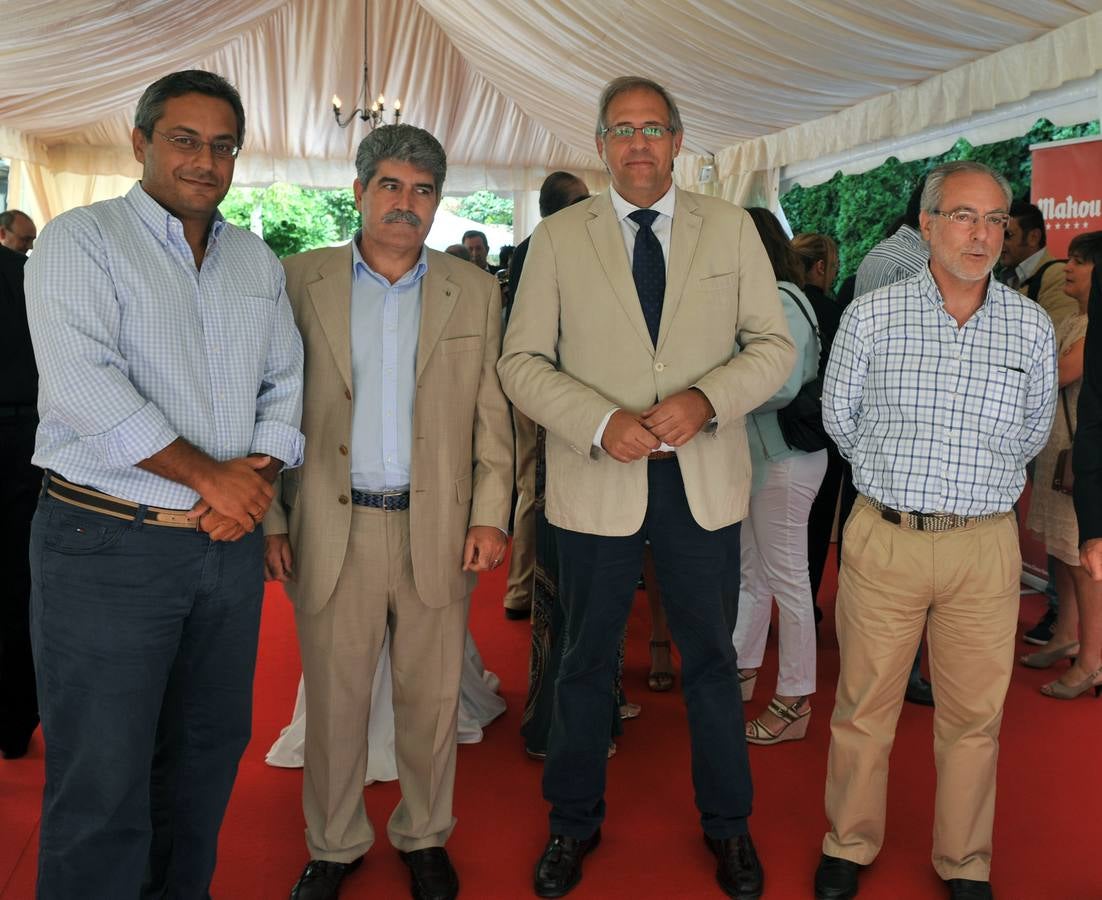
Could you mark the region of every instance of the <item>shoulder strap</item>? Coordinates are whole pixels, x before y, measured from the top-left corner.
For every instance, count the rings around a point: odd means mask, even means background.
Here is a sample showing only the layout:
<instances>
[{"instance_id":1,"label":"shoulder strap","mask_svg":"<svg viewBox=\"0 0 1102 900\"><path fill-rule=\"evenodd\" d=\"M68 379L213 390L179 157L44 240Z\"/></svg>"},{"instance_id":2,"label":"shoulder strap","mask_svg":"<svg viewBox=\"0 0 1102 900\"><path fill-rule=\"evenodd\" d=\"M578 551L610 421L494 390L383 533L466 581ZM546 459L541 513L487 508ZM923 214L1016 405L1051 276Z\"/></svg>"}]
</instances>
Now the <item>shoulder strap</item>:
<instances>
[{"instance_id":1,"label":"shoulder strap","mask_svg":"<svg viewBox=\"0 0 1102 900\"><path fill-rule=\"evenodd\" d=\"M1071 423L1068 400L1067 401L1066 389L1061 388L1060 391L1065 418L1070 438L1074 440L1075 433Z\"/></svg>"},{"instance_id":2,"label":"shoulder strap","mask_svg":"<svg viewBox=\"0 0 1102 900\"><path fill-rule=\"evenodd\" d=\"M794 302L801 313L807 321L813 332L821 342L821 338L817 324L812 319L797 296L792 292L785 288L778 285L779 289L791 297Z\"/></svg>"},{"instance_id":3,"label":"shoulder strap","mask_svg":"<svg viewBox=\"0 0 1102 900\"><path fill-rule=\"evenodd\" d=\"M1043 276L1046 270L1053 265L1060 263L1066 263L1067 259L1053 259L1046 262L1023 283L1022 287L1026 289L1027 296L1032 300L1036 301L1039 295Z\"/></svg>"}]
</instances>

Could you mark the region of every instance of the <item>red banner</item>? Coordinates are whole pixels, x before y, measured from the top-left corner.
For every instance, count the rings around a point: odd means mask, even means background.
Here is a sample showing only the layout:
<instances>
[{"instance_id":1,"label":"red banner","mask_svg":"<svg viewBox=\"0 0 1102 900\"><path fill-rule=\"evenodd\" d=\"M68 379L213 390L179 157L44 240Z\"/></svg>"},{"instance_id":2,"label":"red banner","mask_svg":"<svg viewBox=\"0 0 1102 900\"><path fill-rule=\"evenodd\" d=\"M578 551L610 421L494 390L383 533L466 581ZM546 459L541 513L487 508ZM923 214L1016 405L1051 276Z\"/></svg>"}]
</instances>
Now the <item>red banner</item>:
<instances>
[{"instance_id":1,"label":"red banner","mask_svg":"<svg viewBox=\"0 0 1102 900\"><path fill-rule=\"evenodd\" d=\"M1032 146L1032 170L1031 201L1041 209L1046 223L1047 248L1054 257L1065 258L1070 240L1078 234L1102 229L1102 137L1089 137Z\"/></svg>"}]
</instances>

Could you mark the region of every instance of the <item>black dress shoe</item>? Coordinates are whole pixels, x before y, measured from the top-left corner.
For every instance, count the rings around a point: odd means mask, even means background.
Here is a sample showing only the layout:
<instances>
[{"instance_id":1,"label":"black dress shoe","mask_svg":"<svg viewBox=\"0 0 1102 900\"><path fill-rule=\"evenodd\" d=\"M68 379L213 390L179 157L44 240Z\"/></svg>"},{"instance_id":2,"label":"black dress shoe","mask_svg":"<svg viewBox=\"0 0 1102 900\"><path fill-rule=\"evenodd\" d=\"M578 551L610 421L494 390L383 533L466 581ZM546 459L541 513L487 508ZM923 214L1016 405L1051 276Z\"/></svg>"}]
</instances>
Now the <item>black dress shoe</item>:
<instances>
[{"instance_id":1,"label":"black dress shoe","mask_svg":"<svg viewBox=\"0 0 1102 900\"><path fill-rule=\"evenodd\" d=\"M989 882L960 878L946 880L952 900L993 900L993 893Z\"/></svg>"},{"instance_id":2,"label":"black dress shoe","mask_svg":"<svg viewBox=\"0 0 1102 900\"><path fill-rule=\"evenodd\" d=\"M531 608L522 609L518 608L504 607L504 613L506 620L529 620L531 617Z\"/></svg>"},{"instance_id":3,"label":"black dress shoe","mask_svg":"<svg viewBox=\"0 0 1102 900\"><path fill-rule=\"evenodd\" d=\"M14 739L0 743L0 757L6 760L13 760L23 758L27 753L29 748L30 736L27 736L25 739L21 738Z\"/></svg>"},{"instance_id":4,"label":"black dress shoe","mask_svg":"<svg viewBox=\"0 0 1102 900\"><path fill-rule=\"evenodd\" d=\"M823 854L815 874L814 884L816 900L847 900L858 893L858 880L859 864L848 860Z\"/></svg>"},{"instance_id":5,"label":"black dress shoe","mask_svg":"<svg viewBox=\"0 0 1102 900\"><path fill-rule=\"evenodd\" d=\"M582 873L582 859L599 844L602 836L599 827L590 838L580 839L563 835L551 835L537 865L534 880L534 888L537 896L548 898L556 898L564 896L579 883Z\"/></svg>"},{"instance_id":6,"label":"black dress shoe","mask_svg":"<svg viewBox=\"0 0 1102 900\"><path fill-rule=\"evenodd\" d=\"M411 871L411 896L417 900L454 900L458 893L459 885L457 874L451 863L446 850L442 847L431 847L408 852L399 851L399 856Z\"/></svg>"},{"instance_id":7,"label":"black dress shoe","mask_svg":"<svg viewBox=\"0 0 1102 900\"><path fill-rule=\"evenodd\" d=\"M905 701L915 704L933 707L935 703L931 684L923 678L909 681L906 689L905 696Z\"/></svg>"},{"instance_id":8,"label":"black dress shoe","mask_svg":"<svg viewBox=\"0 0 1102 900\"><path fill-rule=\"evenodd\" d=\"M757 900L763 893L764 874L750 835L745 834L728 838L718 839L704 835L705 842L718 861L716 876L718 883L727 895L738 900Z\"/></svg>"},{"instance_id":9,"label":"black dress shoe","mask_svg":"<svg viewBox=\"0 0 1102 900\"><path fill-rule=\"evenodd\" d=\"M305 867L301 876L292 889L290 896L291 900L334 900L338 897L339 887L345 876L361 865L363 858L361 857L348 863L322 860L311 860Z\"/></svg>"}]
</instances>

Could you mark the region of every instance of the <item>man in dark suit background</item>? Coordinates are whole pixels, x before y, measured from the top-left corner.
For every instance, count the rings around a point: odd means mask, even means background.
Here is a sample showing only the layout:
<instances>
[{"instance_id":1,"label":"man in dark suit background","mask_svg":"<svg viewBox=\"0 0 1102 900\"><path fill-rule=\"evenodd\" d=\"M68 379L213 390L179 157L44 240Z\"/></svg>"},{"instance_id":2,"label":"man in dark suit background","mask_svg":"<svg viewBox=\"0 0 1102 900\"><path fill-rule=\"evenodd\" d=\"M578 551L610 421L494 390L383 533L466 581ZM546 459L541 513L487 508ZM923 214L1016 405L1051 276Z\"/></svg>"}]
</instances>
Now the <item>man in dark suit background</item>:
<instances>
[{"instance_id":1,"label":"man in dark suit background","mask_svg":"<svg viewBox=\"0 0 1102 900\"><path fill-rule=\"evenodd\" d=\"M37 371L27 320L23 279L27 255L0 243L0 427L0 463L4 474L0 484L0 523L5 535L2 554L5 576L3 592L0 596L0 756L8 760L24 756L39 720L29 632L28 609L30 585L28 554L30 526L43 473L31 464L37 422ZM35 234L35 224L23 214L8 210L22 218L10 225L22 228L24 233Z\"/></svg>"}]
</instances>

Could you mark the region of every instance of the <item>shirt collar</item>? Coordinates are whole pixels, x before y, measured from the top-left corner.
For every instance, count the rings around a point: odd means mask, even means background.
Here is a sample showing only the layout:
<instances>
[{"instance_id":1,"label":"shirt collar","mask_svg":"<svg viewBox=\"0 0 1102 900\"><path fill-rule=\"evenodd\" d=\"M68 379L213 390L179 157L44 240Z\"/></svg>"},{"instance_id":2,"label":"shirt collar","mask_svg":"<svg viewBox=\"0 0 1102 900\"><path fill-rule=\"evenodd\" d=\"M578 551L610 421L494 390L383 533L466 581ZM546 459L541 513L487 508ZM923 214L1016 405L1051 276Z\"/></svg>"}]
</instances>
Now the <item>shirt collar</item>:
<instances>
[{"instance_id":1,"label":"shirt collar","mask_svg":"<svg viewBox=\"0 0 1102 900\"><path fill-rule=\"evenodd\" d=\"M634 205L620 196L614 187L609 187L610 195L613 207L619 221L623 221L632 212L641 208ZM653 204L649 208L662 215L672 218L675 205L675 188L671 181L671 186L664 195Z\"/></svg>"},{"instance_id":2,"label":"shirt collar","mask_svg":"<svg viewBox=\"0 0 1102 900\"><path fill-rule=\"evenodd\" d=\"M1033 274L1039 266L1046 252L1046 248L1042 248L1022 261L1015 267L1015 271L1019 279L1019 283L1024 282Z\"/></svg>"},{"instance_id":3,"label":"shirt collar","mask_svg":"<svg viewBox=\"0 0 1102 900\"><path fill-rule=\"evenodd\" d=\"M1011 291L989 273L987 277L987 284L983 301L975 313L975 317L982 317L996 305L1001 304L1002 300L1001 291ZM944 300L927 264L920 271L919 275L921 280L923 293L930 303L937 307L944 308Z\"/></svg>"},{"instance_id":4,"label":"shirt collar","mask_svg":"<svg viewBox=\"0 0 1102 900\"><path fill-rule=\"evenodd\" d=\"M383 276L374 271L363 258L359 245L361 232L357 231L352 240L352 273L354 282L362 278L369 278L386 287L408 286L419 282L427 272L427 248L423 245L418 259L414 266L397 280L393 285Z\"/></svg>"},{"instance_id":5,"label":"shirt collar","mask_svg":"<svg viewBox=\"0 0 1102 900\"><path fill-rule=\"evenodd\" d=\"M162 244L167 245L175 234L183 240L183 227L182 222L147 193L139 180L131 189L126 196L139 218L151 232ZM227 223L217 208L212 218L212 223L208 240L208 248L213 246Z\"/></svg>"}]
</instances>

